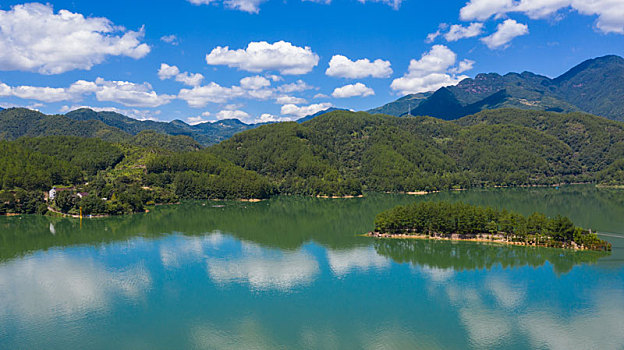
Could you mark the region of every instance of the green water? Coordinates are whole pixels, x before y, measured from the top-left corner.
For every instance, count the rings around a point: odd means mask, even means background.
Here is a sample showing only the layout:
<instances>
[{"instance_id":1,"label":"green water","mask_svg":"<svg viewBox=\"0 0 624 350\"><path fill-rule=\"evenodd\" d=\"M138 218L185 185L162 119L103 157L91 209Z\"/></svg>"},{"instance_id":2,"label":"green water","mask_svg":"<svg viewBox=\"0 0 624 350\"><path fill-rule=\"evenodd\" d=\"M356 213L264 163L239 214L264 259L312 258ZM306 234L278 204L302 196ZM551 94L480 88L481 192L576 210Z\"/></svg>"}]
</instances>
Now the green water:
<instances>
[{"instance_id":1,"label":"green water","mask_svg":"<svg viewBox=\"0 0 624 350\"><path fill-rule=\"evenodd\" d=\"M551 189L502 189L447 192L423 196L373 194L357 199L328 199L281 197L258 203L222 202L198 202L158 207L146 214L84 221L32 216L0 218L0 349L71 348L110 348L147 349L195 348L268 349L280 348L347 349L465 348L624 349L624 191L598 190L588 185ZM371 229L376 212L413 201L443 199L510 209L527 215L534 211L570 216L577 225L597 230L614 245L612 254L460 242L411 240L376 240L358 235Z\"/></svg>"}]
</instances>

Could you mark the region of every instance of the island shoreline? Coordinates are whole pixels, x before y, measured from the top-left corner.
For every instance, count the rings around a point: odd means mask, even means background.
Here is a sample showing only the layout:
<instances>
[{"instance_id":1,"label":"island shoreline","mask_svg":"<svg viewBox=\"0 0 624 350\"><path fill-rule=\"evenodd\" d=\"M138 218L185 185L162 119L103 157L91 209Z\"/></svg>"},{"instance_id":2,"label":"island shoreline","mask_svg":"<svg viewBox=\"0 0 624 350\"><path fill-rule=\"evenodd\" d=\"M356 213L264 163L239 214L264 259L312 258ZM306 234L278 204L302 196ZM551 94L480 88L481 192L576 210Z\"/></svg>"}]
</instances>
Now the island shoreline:
<instances>
[{"instance_id":1,"label":"island shoreline","mask_svg":"<svg viewBox=\"0 0 624 350\"><path fill-rule=\"evenodd\" d=\"M508 245L532 247L552 248L579 251L597 251L596 249L592 249L572 242L558 246L546 243L539 243L531 241L515 241L506 239L503 235L492 234L486 233L474 235L475 234L465 235L459 234L445 235L435 234L431 235L423 234L407 234L403 233L397 234L384 233L373 231L360 235L362 236L380 239L415 239L441 241L462 242L493 243L503 245Z\"/></svg>"}]
</instances>

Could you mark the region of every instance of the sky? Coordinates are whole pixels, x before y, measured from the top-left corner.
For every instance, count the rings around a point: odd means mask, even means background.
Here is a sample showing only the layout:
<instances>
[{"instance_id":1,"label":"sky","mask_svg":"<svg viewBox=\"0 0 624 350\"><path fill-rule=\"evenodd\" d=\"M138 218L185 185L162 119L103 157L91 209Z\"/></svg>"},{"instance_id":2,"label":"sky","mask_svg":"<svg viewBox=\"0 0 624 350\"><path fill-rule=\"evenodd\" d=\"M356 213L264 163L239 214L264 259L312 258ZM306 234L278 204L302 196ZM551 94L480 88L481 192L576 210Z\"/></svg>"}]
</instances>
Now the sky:
<instances>
[{"instance_id":1,"label":"sky","mask_svg":"<svg viewBox=\"0 0 624 350\"><path fill-rule=\"evenodd\" d=\"M115 111L137 119L167 121L178 119L193 124L236 117L247 123L294 120L330 107L364 110L380 106L407 94L436 90L480 73L501 73L529 71L554 78L584 60L609 54L624 55L624 0L455 0L435 1L413 0L260 0L76 1L34 3L3 1L0 5L0 107L26 107L50 114L64 113L82 107Z\"/></svg>"}]
</instances>

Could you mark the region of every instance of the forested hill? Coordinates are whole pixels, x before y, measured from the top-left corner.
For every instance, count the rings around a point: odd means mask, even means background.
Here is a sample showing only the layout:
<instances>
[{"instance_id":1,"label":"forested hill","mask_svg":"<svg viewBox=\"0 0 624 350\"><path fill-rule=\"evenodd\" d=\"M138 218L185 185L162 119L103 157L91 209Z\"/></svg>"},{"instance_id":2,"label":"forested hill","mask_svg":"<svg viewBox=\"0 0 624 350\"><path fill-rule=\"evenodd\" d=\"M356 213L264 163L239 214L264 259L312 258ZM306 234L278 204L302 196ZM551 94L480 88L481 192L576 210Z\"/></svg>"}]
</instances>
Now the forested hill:
<instances>
[{"instance_id":1,"label":"forested hill","mask_svg":"<svg viewBox=\"0 0 624 350\"><path fill-rule=\"evenodd\" d=\"M365 190L390 191L414 191L477 186L551 184L566 182L596 182L621 183L624 179L624 123L581 113L562 114L558 113L508 109L480 113L453 122L427 117L401 118L370 114L363 112L334 111L302 124L282 123L264 126L238 134L208 150L222 156L238 165L274 179L285 192L299 192L308 184L312 183L319 188L335 188L335 194L350 194L355 184L361 184Z\"/></svg>"},{"instance_id":2,"label":"forested hill","mask_svg":"<svg viewBox=\"0 0 624 350\"><path fill-rule=\"evenodd\" d=\"M75 120L63 115L46 115L37 111L21 108L12 108L0 111L0 139L13 140L23 137L58 136L73 136L99 139L111 142L119 142L146 147L155 147L175 151L185 151L196 150L200 148L200 144L190 137L183 135L174 136L156 132L151 130L145 130L132 135L118 128L106 124L98 120Z\"/></svg>"},{"instance_id":3,"label":"forested hill","mask_svg":"<svg viewBox=\"0 0 624 350\"><path fill-rule=\"evenodd\" d=\"M610 55L585 61L555 79L528 72L500 75L495 73L479 74L473 79L468 78L453 86L445 87L430 93L409 95L381 107L370 110L369 112L399 116L406 115L411 106L411 115L427 115L449 120L455 119L484 110L503 108L511 108L563 112L581 111L624 122L624 58L618 56Z\"/></svg>"},{"instance_id":4,"label":"forested hill","mask_svg":"<svg viewBox=\"0 0 624 350\"><path fill-rule=\"evenodd\" d=\"M562 183L583 182L624 185L624 123L581 113L566 114L510 109L486 111L454 121L447 121L430 117L397 117L345 111L333 111L303 123L291 122L270 124L242 132L217 145L201 149L197 142L185 135L172 136L148 130L133 135L93 120L75 121L63 116L48 116L28 110L10 109L0 112L0 128L3 138L14 141L0 141L0 213L29 213L53 210L76 214L81 206L85 214L117 214L142 211L146 204L175 202L180 199L266 198L274 194L291 194L333 196L355 196L367 191L411 192L487 186L553 185ZM42 194L53 186L59 187L58 198L46 203Z\"/></svg>"}]
</instances>

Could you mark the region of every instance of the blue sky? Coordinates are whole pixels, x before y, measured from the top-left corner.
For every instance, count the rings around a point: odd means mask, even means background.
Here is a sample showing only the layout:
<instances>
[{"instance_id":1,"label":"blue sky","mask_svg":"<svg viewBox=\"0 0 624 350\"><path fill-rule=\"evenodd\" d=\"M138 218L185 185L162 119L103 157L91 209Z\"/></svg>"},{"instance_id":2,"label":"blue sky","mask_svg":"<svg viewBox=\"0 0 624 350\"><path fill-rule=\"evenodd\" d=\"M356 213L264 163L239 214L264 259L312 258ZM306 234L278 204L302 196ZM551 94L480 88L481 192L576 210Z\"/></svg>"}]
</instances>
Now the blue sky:
<instances>
[{"instance_id":1,"label":"blue sky","mask_svg":"<svg viewBox=\"0 0 624 350\"><path fill-rule=\"evenodd\" d=\"M110 0L105 2L83 1L52 1L48 3L28 3L5 1L0 6L0 107L25 106L47 113L61 113L83 106L118 111L138 119L181 120L193 123L236 117L247 122L295 119L331 106L360 110L376 107L406 94L437 89L482 72L530 71L554 77L586 59L609 54L624 55L624 2L615 0L493 0L433 1L411 0L376 1L338 0L329 1L225 0L120 1Z\"/></svg>"}]
</instances>

